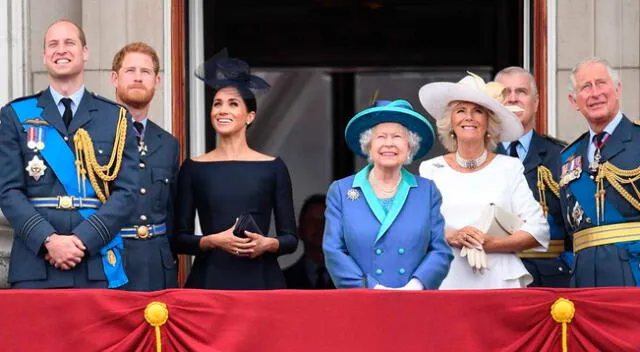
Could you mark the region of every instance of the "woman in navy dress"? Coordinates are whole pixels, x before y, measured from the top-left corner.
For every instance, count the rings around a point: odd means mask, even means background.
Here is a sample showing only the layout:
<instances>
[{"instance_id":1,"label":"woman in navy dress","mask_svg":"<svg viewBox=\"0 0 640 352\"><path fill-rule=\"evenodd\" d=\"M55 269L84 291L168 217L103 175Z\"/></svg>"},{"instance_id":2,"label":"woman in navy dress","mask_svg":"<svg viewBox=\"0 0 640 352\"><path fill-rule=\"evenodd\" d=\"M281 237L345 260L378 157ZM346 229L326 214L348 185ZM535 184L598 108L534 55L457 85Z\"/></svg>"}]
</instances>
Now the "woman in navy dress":
<instances>
[{"instance_id":1,"label":"woman in navy dress","mask_svg":"<svg viewBox=\"0 0 640 352\"><path fill-rule=\"evenodd\" d=\"M188 288L241 290L286 288L284 278L277 261L277 256L293 252L297 246L297 242L290 176L285 163L279 158L263 154L249 147L246 138L246 130L256 118L257 107L254 91L267 89L269 85L263 80L250 74L249 66L245 62L227 57L225 53L208 60L195 74L215 91L210 117L210 121L219 138L215 149L203 155L184 161L179 174L176 207L176 233L174 247L178 253L196 255L195 260L186 284ZM258 233L245 231L246 238L233 235L238 216L247 213L251 214L262 233L266 234L270 228L271 214L275 219L275 236L262 235ZM197 211L203 236L194 235L195 212Z\"/></svg>"}]
</instances>

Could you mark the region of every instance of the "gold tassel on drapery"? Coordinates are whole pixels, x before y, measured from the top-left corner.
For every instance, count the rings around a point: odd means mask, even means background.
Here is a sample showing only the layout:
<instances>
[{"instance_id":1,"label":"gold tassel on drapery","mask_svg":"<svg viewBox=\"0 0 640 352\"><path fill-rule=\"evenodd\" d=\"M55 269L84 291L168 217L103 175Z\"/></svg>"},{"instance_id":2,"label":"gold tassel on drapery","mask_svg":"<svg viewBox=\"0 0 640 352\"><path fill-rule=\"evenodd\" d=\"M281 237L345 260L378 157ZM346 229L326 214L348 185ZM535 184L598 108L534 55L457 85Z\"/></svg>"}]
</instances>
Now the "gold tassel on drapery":
<instances>
[{"instance_id":1,"label":"gold tassel on drapery","mask_svg":"<svg viewBox=\"0 0 640 352\"><path fill-rule=\"evenodd\" d=\"M160 327L166 323L168 319L169 313L165 303L155 301L148 304L144 311L144 315L146 322L155 328L156 352L162 352L161 337L161 332Z\"/></svg>"},{"instance_id":2,"label":"gold tassel on drapery","mask_svg":"<svg viewBox=\"0 0 640 352\"><path fill-rule=\"evenodd\" d=\"M575 307L572 301L564 298L560 298L555 301L551 307L551 315L556 322L562 324L562 352L568 352L568 347L567 339L568 337L567 324L571 322L575 314Z\"/></svg>"}]
</instances>

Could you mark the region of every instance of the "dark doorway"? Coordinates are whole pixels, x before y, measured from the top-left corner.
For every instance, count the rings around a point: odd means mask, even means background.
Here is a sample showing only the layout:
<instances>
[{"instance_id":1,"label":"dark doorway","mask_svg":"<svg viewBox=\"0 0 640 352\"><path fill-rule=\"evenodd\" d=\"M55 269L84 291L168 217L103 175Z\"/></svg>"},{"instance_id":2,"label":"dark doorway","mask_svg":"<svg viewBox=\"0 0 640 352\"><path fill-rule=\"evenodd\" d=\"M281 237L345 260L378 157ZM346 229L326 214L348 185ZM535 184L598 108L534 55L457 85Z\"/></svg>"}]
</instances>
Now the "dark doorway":
<instances>
[{"instance_id":1,"label":"dark doorway","mask_svg":"<svg viewBox=\"0 0 640 352\"><path fill-rule=\"evenodd\" d=\"M225 1L203 0L205 57L209 57L227 46L231 55L246 60L252 67L273 70L321 70L331 79L329 99L332 125L331 173L333 180L354 173L357 163L343 141L343 128L355 111L362 108L362 96L371 92L359 92L357 73L414 72L459 72L449 79L461 78L466 69L481 67L485 77L489 78L498 70L506 66L522 64L522 46L523 0L459 0L439 1L417 0L241 0ZM213 146L214 138L207 138L207 150ZM425 114L420 105L413 107ZM210 109L210 99L208 99L206 111ZM289 100L281 104L292 104Z\"/></svg>"}]
</instances>

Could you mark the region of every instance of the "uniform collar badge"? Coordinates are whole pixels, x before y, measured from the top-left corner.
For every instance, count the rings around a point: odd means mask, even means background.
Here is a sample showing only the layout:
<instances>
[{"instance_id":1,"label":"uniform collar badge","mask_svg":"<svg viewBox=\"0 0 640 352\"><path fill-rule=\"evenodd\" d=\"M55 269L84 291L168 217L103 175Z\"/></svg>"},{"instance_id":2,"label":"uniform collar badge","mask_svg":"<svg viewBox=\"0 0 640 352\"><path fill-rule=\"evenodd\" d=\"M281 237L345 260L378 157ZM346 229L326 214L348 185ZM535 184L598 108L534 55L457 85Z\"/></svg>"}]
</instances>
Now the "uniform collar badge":
<instances>
[{"instance_id":1,"label":"uniform collar badge","mask_svg":"<svg viewBox=\"0 0 640 352\"><path fill-rule=\"evenodd\" d=\"M37 157L39 156L35 155L34 156L28 163L26 168L25 169L30 177L33 177L36 182L43 176L47 167L44 163L42 159L41 159Z\"/></svg>"}]
</instances>

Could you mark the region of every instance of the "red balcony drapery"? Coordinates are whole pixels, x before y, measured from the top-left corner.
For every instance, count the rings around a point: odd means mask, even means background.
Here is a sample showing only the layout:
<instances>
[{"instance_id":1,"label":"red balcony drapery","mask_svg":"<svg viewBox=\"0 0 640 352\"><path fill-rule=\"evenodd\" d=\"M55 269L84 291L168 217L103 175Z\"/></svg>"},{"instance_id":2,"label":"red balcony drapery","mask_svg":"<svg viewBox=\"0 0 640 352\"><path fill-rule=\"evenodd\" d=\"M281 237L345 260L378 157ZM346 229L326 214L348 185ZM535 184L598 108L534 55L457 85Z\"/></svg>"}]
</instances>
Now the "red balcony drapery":
<instances>
[{"instance_id":1,"label":"red balcony drapery","mask_svg":"<svg viewBox=\"0 0 640 352\"><path fill-rule=\"evenodd\" d=\"M537 289L470 291L436 291L414 292L360 290L308 291L285 290L277 291L230 291L170 290L152 293L136 293L108 290L0 290L0 351L156 351L155 329L145 321L144 311L148 304L155 301L166 304L169 316L167 322L160 327L163 351L481 351L561 351L561 324L554 321L550 314L551 306L560 296L570 300L575 304L575 316L568 325L568 351L640 351L640 289L603 288L599 289Z\"/></svg>"}]
</instances>

